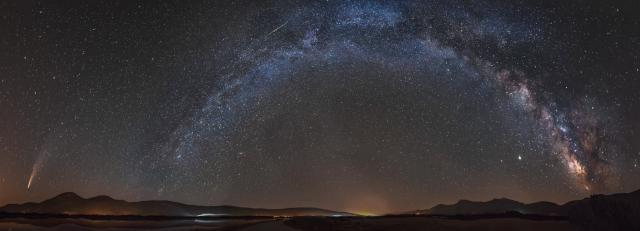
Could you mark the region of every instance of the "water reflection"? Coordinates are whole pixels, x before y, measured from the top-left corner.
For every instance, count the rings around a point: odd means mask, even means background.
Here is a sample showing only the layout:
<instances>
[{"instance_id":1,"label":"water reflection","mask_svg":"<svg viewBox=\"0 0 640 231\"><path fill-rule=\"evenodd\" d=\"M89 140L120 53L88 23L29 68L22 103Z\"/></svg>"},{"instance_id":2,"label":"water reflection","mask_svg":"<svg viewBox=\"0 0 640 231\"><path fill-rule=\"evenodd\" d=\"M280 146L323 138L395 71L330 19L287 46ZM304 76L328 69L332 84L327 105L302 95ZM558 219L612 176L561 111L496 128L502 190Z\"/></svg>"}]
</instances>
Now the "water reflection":
<instances>
[{"instance_id":1,"label":"water reflection","mask_svg":"<svg viewBox=\"0 0 640 231\"><path fill-rule=\"evenodd\" d=\"M227 227L231 228L236 227L240 227L264 221L264 219L196 219L172 220L102 220L80 219L30 219L18 218L16 219L0 219L0 230L10 230L14 231L21 230L43 230L47 231L56 230L113 230L117 231L137 229L142 230L152 229L157 230L189 230L205 228L205 229Z\"/></svg>"}]
</instances>

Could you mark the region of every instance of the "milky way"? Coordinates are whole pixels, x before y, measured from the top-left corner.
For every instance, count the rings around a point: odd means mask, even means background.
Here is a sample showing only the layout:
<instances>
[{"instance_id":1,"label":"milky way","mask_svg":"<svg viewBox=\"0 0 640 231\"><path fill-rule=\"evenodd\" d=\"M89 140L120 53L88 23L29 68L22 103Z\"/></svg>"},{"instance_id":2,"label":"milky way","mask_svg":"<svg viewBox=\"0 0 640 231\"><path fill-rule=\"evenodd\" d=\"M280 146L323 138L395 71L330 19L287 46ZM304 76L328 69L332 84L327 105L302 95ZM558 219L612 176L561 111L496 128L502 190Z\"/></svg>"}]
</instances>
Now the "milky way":
<instances>
[{"instance_id":1,"label":"milky way","mask_svg":"<svg viewBox=\"0 0 640 231\"><path fill-rule=\"evenodd\" d=\"M586 190L597 189L605 190L607 185L615 184L611 166L604 158L614 154L608 153L606 144L601 141L601 122L598 117L578 109L553 107L553 96L546 102L539 102L535 95L537 91L527 83L526 73L516 74L517 70L502 69L478 57L472 51L462 56L453 48L442 45L427 32L419 33L410 30L416 22L404 17L398 6L373 3L338 4L335 15L318 19L312 12L316 9L299 9L282 17L285 22L254 43L241 50L240 62L248 62L248 71L240 73L228 73L229 77L208 99L204 107L183 126L176 131L168 149L168 155L179 159L192 153L198 153L199 146L211 143L211 137L224 136L224 131L231 119L243 119L240 110L250 110L252 104L259 103L258 98L269 96L269 88L277 88L282 81L290 81L295 77L292 70L311 63L341 62L341 59L359 59L389 68L397 66L431 72L437 69L457 68L465 71L449 80L453 85L471 78L484 78L495 88L481 89L503 91L516 107L528 113L541 126L540 133L552 148L548 153L555 155L572 178ZM509 44L539 39L535 28L520 29L518 24L509 24L498 19L490 19L477 25L473 25L471 16L457 11L461 16L463 25L471 28L461 28L462 35L482 40L495 36L504 36L499 33L515 34L513 38L507 36L503 42ZM268 37L279 30L283 33L301 33L297 36L292 36L283 44L279 43L265 49ZM318 39L320 29L326 38ZM407 30L411 33L397 33ZM486 29L483 24L491 25Z\"/></svg>"},{"instance_id":2,"label":"milky way","mask_svg":"<svg viewBox=\"0 0 640 231\"><path fill-rule=\"evenodd\" d=\"M616 185L615 177L612 172L612 167L605 159L614 150L608 149L607 144L603 144L601 134L597 134L603 130L597 118L590 115L584 115L592 112L585 112L580 109L572 110L575 116L571 118L566 118L565 112L539 103L531 92L525 80L520 81L514 80L511 71L503 70L495 75L498 85L504 89L506 93L518 107L530 114L542 127L541 131L552 147L551 154L558 156L559 160L569 175L581 186L588 191L596 189L599 191L606 190L609 185Z\"/></svg>"},{"instance_id":3,"label":"milky way","mask_svg":"<svg viewBox=\"0 0 640 231\"><path fill-rule=\"evenodd\" d=\"M272 3L267 2L130 4L75 5L68 8L48 3L2 5L7 18L11 25L1 46L10 52L0 56L9 63L1 82L2 120L7 121L0 133L0 160L10 165L0 172L2 188L0 202L42 199L62 191L75 191L83 195L107 194L129 200L166 199L198 204L229 204L258 207L311 206L373 213L415 209L464 198L481 200L505 196L525 201L546 200L560 202L593 194L633 190L640 186L638 134L640 55L637 9L621 4L581 5L577 3L545 3L462 1L397 2L393 1L304 2Z\"/></svg>"}]
</instances>

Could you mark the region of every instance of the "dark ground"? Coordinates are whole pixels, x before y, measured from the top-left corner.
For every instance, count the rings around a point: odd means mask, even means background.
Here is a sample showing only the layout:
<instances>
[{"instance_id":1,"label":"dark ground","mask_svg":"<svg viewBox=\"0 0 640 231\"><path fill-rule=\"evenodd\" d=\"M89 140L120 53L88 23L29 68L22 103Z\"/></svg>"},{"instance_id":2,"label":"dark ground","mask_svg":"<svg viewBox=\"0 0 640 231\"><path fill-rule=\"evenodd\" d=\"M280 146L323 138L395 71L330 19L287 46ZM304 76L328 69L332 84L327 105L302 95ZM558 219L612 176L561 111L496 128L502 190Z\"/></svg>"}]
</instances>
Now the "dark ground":
<instances>
[{"instance_id":1,"label":"dark ground","mask_svg":"<svg viewBox=\"0 0 640 231\"><path fill-rule=\"evenodd\" d=\"M548 219L506 216L486 217L481 218L473 217L437 217L415 216L405 216L401 217L301 217L277 219L231 219L209 220L100 220L81 218L66 219L58 218L45 219L7 218L0 220L0 230L95 230L164 230L246 230L250 231L271 230L373 230L377 231L392 230L497 230L575 230L568 220L553 218Z\"/></svg>"}]
</instances>

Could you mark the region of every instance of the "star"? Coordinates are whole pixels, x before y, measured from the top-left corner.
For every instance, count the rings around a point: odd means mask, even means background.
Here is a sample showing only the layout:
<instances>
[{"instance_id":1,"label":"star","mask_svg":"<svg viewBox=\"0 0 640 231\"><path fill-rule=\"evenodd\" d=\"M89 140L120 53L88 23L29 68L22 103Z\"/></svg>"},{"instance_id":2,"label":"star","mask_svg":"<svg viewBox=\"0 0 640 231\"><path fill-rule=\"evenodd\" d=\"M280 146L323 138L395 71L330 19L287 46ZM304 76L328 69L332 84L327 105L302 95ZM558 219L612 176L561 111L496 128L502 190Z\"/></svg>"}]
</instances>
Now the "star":
<instances>
[{"instance_id":1,"label":"star","mask_svg":"<svg viewBox=\"0 0 640 231\"><path fill-rule=\"evenodd\" d=\"M11 33L0 44L4 75L0 79L0 160L1 190L0 204L35 200L67 190L90 196L99 193L126 199L174 200L182 203L248 205L258 207L315 206L338 210L349 209L382 213L415 209L457 199L483 200L492 192L495 197L562 202L596 193L611 193L636 190L640 186L637 160L640 146L630 141L640 140L638 78L637 29L632 27L640 12L629 9L610 14L590 2L546 4L482 0L462 4L450 1L387 1L257 2L203 1L138 5L80 4L41 3L45 14L25 3L7 4L5 20ZM376 204L358 201L364 195L375 195ZM613 2L610 9L626 9ZM576 6L586 6L576 15Z\"/></svg>"}]
</instances>

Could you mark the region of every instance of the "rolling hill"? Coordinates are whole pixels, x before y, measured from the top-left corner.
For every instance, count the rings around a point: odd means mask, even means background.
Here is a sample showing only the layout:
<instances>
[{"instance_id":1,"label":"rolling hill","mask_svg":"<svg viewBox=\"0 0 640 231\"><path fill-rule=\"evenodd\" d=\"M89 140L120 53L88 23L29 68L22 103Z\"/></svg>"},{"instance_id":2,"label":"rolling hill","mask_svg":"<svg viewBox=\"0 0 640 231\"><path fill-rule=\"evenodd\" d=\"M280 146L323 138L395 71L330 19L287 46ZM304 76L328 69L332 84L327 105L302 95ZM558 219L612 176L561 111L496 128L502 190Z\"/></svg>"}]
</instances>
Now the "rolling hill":
<instances>
[{"instance_id":1,"label":"rolling hill","mask_svg":"<svg viewBox=\"0 0 640 231\"><path fill-rule=\"evenodd\" d=\"M202 206L190 205L169 201L151 201L129 202L122 200L117 200L107 196L100 196L89 198L83 198L74 193L68 192L38 203L10 204L0 208L0 212L11 213L29 213L52 214L81 215L109 215L122 216L126 215L147 216L336 216L353 215L348 213L334 211L316 208L296 208L270 209L250 208L230 206Z\"/></svg>"}]
</instances>

